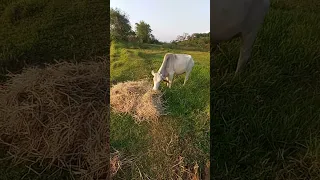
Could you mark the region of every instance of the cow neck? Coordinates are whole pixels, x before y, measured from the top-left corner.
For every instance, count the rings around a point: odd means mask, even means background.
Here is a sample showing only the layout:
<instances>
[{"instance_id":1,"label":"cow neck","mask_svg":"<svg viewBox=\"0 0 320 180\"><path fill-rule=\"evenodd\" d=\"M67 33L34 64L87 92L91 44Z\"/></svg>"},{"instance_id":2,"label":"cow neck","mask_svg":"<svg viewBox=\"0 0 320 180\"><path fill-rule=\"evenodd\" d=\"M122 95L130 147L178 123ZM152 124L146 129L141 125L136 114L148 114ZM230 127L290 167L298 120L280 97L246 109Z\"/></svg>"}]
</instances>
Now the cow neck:
<instances>
[{"instance_id":1,"label":"cow neck","mask_svg":"<svg viewBox=\"0 0 320 180\"><path fill-rule=\"evenodd\" d=\"M166 67L169 55L168 57L168 54L166 54L163 60L163 62L160 68L159 67L158 73L161 73L164 77L166 74Z\"/></svg>"}]
</instances>

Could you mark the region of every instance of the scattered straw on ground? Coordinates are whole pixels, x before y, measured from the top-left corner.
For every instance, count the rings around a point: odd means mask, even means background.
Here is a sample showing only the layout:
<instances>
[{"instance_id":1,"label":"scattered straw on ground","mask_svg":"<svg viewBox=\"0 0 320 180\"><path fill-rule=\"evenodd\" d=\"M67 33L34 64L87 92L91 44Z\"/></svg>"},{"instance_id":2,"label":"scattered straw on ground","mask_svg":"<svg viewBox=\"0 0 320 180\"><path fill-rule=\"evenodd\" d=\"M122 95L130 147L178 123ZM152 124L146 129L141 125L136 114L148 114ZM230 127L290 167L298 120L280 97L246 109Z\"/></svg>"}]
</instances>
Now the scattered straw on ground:
<instances>
[{"instance_id":1,"label":"scattered straw on ground","mask_svg":"<svg viewBox=\"0 0 320 180\"><path fill-rule=\"evenodd\" d=\"M210 161L207 161L202 170L200 168L197 162L191 165L187 165L185 161L184 162L184 157L180 156L179 156L177 160L175 166L174 164L173 169L175 176L171 178L175 179L194 180L209 180L210 178Z\"/></svg>"},{"instance_id":2,"label":"scattered straw on ground","mask_svg":"<svg viewBox=\"0 0 320 180\"><path fill-rule=\"evenodd\" d=\"M10 154L14 157L15 162L21 162L22 159L29 162L41 162L49 167L54 166L70 170L81 179L95 179L107 176L110 158L108 140L108 108L106 102L106 92L108 88L106 72L107 68L106 64L102 62L95 62L75 64L65 62L49 66L44 69L35 69L37 68L26 69L22 74L12 75L10 80L0 90L0 143L8 145Z\"/></svg>"},{"instance_id":3,"label":"scattered straw on ground","mask_svg":"<svg viewBox=\"0 0 320 180\"><path fill-rule=\"evenodd\" d=\"M129 165L130 166L132 165L132 161L123 157L123 156L120 152L116 150L117 151L115 151L111 153L110 154L110 175L112 179L116 174L117 174L120 169Z\"/></svg>"},{"instance_id":4,"label":"scattered straw on ground","mask_svg":"<svg viewBox=\"0 0 320 180\"><path fill-rule=\"evenodd\" d=\"M164 114L164 109L165 111L164 104L162 98L163 94L159 91L152 91L152 84L146 80L141 80L139 81L130 81L116 84L111 88L110 93L110 100L111 106L115 112L126 113L130 114L135 118L137 122L157 120L160 116Z\"/></svg>"}]
</instances>

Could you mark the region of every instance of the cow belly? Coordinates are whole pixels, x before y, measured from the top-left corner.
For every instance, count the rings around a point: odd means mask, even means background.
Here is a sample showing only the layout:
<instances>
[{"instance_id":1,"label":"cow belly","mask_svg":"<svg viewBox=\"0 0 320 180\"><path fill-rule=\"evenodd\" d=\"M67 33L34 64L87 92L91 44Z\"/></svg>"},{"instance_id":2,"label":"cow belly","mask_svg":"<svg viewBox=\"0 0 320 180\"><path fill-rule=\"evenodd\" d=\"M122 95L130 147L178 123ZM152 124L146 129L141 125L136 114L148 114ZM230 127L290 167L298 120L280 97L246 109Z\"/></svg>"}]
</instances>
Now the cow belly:
<instances>
[{"instance_id":1,"label":"cow belly","mask_svg":"<svg viewBox=\"0 0 320 180\"><path fill-rule=\"evenodd\" d=\"M211 11L212 11L211 20L210 20L212 24L213 29L211 33L213 40L218 42L221 41L228 40L239 34L242 31L243 27L243 23L250 9L251 3L252 5L252 0L214 0L210 3L213 3Z\"/></svg>"},{"instance_id":2,"label":"cow belly","mask_svg":"<svg viewBox=\"0 0 320 180\"><path fill-rule=\"evenodd\" d=\"M215 43L220 43L222 41L226 41L231 39L234 38L234 37L239 35L239 34L242 30L242 28L238 26L239 27L232 27L228 29L226 29L222 32L217 32L219 31L215 32L216 31L211 32L212 41L217 42Z\"/></svg>"},{"instance_id":3,"label":"cow belly","mask_svg":"<svg viewBox=\"0 0 320 180\"><path fill-rule=\"evenodd\" d=\"M174 73L175 71L175 74L179 75L185 73L186 72L186 68L179 68L175 69Z\"/></svg>"},{"instance_id":4,"label":"cow belly","mask_svg":"<svg viewBox=\"0 0 320 180\"><path fill-rule=\"evenodd\" d=\"M177 75L185 73L188 68L189 64L189 62L187 61L183 62L185 63L180 63L175 65L174 68L174 69L175 74L179 74Z\"/></svg>"}]
</instances>

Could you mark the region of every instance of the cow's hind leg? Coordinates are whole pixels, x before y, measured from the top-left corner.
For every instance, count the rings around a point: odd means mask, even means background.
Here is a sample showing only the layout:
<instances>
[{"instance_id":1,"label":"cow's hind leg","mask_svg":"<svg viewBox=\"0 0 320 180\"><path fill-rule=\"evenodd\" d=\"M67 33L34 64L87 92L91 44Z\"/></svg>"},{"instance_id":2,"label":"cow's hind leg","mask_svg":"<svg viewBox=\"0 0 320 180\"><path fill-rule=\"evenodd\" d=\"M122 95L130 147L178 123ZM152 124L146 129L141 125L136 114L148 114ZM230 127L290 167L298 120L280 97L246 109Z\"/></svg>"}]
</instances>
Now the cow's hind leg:
<instances>
[{"instance_id":1,"label":"cow's hind leg","mask_svg":"<svg viewBox=\"0 0 320 180\"><path fill-rule=\"evenodd\" d=\"M186 82L188 79L191 72L191 70L190 70L186 72L185 78L183 86L187 83Z\"/></svg>"},{"instance_id":2,"label":"cow's hind leg","mask_svg":"<svg viewBox=\"0 0 320 180\"><path fill-rule=\"evenodd\" d=\"M251 55L252 50L255 39L257 34L257 30L253 31L252 31L249 33L242 34L241 38L242 40L242 44L240 49L240 53L238 61L237 68L235 73L237 74L245 69L246 66Z\"/></svg>"},{"instance_id":3,"label":"cow's hind leg","mask_svg":"<svg viewBox=\"0 0 320 180\"><path fill-rule=\"evenodd\" d=\"M169 83L169 88L171 88L173 80L174 73L169 73L169 81L168 79Z\"/></svg>"}]
</instances>

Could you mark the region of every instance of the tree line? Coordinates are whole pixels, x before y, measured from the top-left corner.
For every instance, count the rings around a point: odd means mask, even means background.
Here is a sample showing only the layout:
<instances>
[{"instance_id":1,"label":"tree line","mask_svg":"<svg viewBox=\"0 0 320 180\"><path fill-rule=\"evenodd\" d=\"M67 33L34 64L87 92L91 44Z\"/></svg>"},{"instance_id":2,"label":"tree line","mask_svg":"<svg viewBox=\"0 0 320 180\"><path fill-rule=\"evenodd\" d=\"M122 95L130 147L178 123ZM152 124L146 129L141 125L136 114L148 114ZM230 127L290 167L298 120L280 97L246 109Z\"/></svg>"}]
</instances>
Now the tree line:
<instances>
[{"instance_id":1,"label":"tree line","mask_svg":"<svg viewBox=\"0 0 320 180\"><path fill-rule=\"evenodd\" d=\"M111 40L120 41L138 42L143 43L149 43L153 44L155 43L159 43L159 42L152 33L152 29L151 29L150 25L142 20L140 22L136 23L135 24L135 29L133 30L130 24L130 22L127 14L119 9L117 8L111 8L110 11L110 32Z\"/></svg>"},{"instance_id":2,"label":"tree line","mask_svg":"<svg viewBox=\"0 0 320 180\"><path fill-rule=\"evenodd\" d=\"M191 48L192 47L201 49L210 50L210 32L206 33L195 33L191 34L191 35L187 33L183 33L182 35L178 35L176 39L176 40L171 41L172 44L178 45L183 47L187 47Z\"/></svg>"},{"instance_id":3,"label":"tree line","mask_svg":"<svg viewBox=\"0 0 320 180\"><path fill-rule=\"evenodd\" d=\"M115 41L134 42L153 44L169 44L167 43L161 42L152 34L152 30L149 24L142 20L135 24L135 29L132 28L127 14L119 9L117 8L110 8L110 30L111 40ZM209 49L210 45L210 32L206 33L192 33L194 34L183 33L182 35L178 35L176 39L171 41L170 44L177 46L192 47L200 48Z\"/></svg>"}]
</instances>

